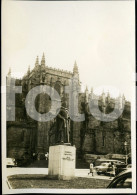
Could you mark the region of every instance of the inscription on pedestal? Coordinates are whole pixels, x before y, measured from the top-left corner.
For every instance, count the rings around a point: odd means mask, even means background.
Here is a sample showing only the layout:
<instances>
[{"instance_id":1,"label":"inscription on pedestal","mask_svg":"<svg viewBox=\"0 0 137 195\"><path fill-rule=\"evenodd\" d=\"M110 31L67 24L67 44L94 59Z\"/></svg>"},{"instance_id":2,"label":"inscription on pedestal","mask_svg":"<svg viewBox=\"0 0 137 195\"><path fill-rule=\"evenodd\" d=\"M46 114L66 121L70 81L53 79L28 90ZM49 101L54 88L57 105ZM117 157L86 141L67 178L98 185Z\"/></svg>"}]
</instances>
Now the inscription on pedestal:
<instances>
[{"instance_id":1,"label":"inscription on pedestal","mask_svg":"<svg viewBox=\"0 0 137 195\"><path fill-rule=\"evenodd\" d=\"M63 159L62 157L63 160L74 161L75 160L72 154L72 152L66 151L64 153Z\"/></svg>"},{"instance_id":2,"label":"inscription on pedestal","mask_svg":"<svg viewBox=\"0 0 137 195\"><path fill-rule=\"evenodd\" d=\"M55 145L57 146L50 146L49 153L49 171L48 173L50 177L57 177L59 179L67 180L71 179L75 177L75 164L76 152L76 148L73 146L59 145Z\"/></svg>"}]
</instances>

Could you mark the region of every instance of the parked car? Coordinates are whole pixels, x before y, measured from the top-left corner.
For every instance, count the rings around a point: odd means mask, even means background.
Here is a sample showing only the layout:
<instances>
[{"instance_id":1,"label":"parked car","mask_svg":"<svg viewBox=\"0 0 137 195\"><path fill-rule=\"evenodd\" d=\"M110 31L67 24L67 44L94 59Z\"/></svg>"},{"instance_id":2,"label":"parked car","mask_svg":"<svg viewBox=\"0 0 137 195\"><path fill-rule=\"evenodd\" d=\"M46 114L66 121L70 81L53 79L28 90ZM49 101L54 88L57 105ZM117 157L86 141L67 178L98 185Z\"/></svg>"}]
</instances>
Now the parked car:
<instances>
[{"instance_id":1,"label":"parked car","mask_svg":"<svg viewBox=\"0 0 137 195\"><path fill-rule=\"evenodd\" d=\"M132 172L131 168L128 169L118 174L111 182L108 186L107 188L132 188Z\"/></svg>"},{"instance_id":2,"label":"parked car","mask_svg":"<svg viewBox=\"0 0 137 195\"><path fill-rule=\"evenodd\" d=\"M124 162L119 160L111 159L107 159L103 158L101 159L97 159L95 162L95 166L98 166L102 164L103 163L109 163L114 162L112 163L116 165L120 165L124 164Z\"/></svg>"},{"instance_id":3,"label":"parked car","mask_svg":"<svg viewBox=\"0 0 137 195\"><path fill-rule=\"evenodd\" d=\"M99 174L103 174L107 173L109 167L111 163L101 163L101 165L97 166L94 167L98 175Z\"/></svg>"},{"instance_id":4,"label":"parked car","mask_svg":"<svg viewBox=\"0 0 137 195\"><path fill-rule=\"evenodd\" d=\"M6 158L6 166L9 167L16 167L17 165L17 163L15 159L13 158Z\"/></svg>"}]
</instances>

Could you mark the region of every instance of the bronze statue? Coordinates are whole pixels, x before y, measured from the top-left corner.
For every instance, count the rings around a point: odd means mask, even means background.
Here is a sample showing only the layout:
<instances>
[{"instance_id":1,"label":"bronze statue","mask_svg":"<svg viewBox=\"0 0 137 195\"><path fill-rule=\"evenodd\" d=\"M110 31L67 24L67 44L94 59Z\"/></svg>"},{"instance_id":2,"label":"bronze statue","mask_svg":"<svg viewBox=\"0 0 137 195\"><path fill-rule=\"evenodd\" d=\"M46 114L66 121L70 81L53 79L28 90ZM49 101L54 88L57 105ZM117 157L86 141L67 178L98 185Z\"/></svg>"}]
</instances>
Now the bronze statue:
<instances>
[{"instance_id":1,"label":"bronze statue","mask_svg":"<svg viewBox=\"0 0 137 195\"><path fill-rule=\"evenodd\" d=\"M63 104L62 105L60 111L58 114L56 118L56 128L57 126L55 138L56 143L69 143L70 141L70 120L68 112L68 108L67 110L66 105L65 103Z\"/></svg>"},{"instance_id":2,"label":"bronze statue","mask_svg":"<svg viewBox=\"0 0 137 195\"><path fill-rule=\"evenodd\" d=\"M63 103L62 104L61 108L59 112L54 120L52 120L51 126L48 133L49 137L49 145L53 145L58 144L69 143L70 145L70 119L67 107L65 102Z\"/></svg>"}]
</instances>

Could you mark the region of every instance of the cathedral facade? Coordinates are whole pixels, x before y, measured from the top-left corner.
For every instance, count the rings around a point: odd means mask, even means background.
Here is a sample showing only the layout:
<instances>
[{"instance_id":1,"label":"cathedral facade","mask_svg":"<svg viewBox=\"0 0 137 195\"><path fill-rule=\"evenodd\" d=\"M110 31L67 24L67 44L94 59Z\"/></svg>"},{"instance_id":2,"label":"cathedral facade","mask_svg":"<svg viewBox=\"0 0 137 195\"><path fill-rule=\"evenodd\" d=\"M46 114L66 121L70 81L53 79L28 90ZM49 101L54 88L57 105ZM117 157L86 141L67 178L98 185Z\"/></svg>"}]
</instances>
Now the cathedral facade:
<instances>
[{"instance_id":1,"label":"cathedral facade","mask_svg":"<svg viewBox=\"0 0 137 195\"><path fill-rule=\"evenodd\" d=\"M70 129L71 131L70 136L71 144L76 146L77 151L77 155L83 155L87 153L94 154L125 154L124 145L125 140L128 144L128 153L131 149L131 123L130 102L126 101L125 97L121 96L115 99L110 97L110 93L106 94L103 92L99 97L95 95L92 88L89 92L87 88L86 88L84 93L79 92L78 97L78 109L80 114L85 113L85 120L80 122L71 120L70 123ZM80 84L78 67L75 61L74 67L72 72L62 70L53 68L47 66L45 62L45 57L43 53L42 59L40 64L37 56L36 62L32 71L29 67L27 72L22 79L16 79L15 82L16 86L22 86L22 93L16 94L15 99L15 121L7 121L7 157L21 158L27 153L27 157L31 157L32 153L41 153L45 154L49 150L49 146L54 144L54 120L49 121L45 122L40 122L32 119L27 113L25 107L25 102L26 96L31 89L37 86L42 85L46 85L50 86L56 90L59 94L62 102L66 102L66 105L69 106L69 95L65 93L65 86L68 86L70 80L73 76L78 75L78 89L73 90L74 95L80 88ZM115 106L115 102L119 102L118 103L117 111L123 107L123 112L119 118L113 121L108 122L104 122L95 118L96 112L96 108L95 110L94 117L89 111L89 101L92 101L93 105L97 104L97 99L99 99L98 102L99 108L101 112L105 112L106 114L112 112ZM41 114L49 112L51 105L51 98L45 93L41 93L36 97L35 102L36 110ZM7 76L9 82L12 78L11 76L11 72L10 70ZM93 113L94 111L94 105L93 107Z\"/></svg>"}]
</instances>

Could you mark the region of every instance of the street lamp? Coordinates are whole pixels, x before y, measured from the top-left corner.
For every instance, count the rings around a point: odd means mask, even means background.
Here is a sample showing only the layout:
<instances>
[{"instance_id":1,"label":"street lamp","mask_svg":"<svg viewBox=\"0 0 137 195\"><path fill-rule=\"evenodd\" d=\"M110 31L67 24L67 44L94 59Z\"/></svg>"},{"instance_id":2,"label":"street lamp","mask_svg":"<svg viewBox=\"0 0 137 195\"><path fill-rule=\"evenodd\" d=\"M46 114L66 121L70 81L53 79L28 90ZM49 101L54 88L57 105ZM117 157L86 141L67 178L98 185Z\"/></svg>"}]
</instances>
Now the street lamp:
<instances>
[{"instance_id":1,"label":"street lamp","mask_svg":"<svg viewBox=\"0 0 137 195\"><path fill-rule=\"evenodd\" d=\"M124 145L126 153L126 166L127 164L127 146L128 144L125 140Z\"/></svg>"}]
</instances>

